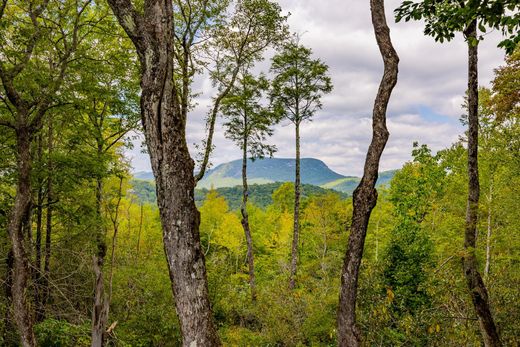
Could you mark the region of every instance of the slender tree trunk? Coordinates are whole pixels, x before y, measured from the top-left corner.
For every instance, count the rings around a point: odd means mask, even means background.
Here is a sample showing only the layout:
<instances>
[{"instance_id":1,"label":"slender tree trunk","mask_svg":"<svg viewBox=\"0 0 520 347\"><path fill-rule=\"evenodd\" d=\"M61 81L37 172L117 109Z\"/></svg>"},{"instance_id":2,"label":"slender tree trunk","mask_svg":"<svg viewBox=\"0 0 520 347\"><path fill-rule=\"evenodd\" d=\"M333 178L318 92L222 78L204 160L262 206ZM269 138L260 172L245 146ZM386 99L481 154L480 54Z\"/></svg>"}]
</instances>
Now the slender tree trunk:
<instances>
[{"instance_id":1,"label":"slender tree trunk","mask_svg":"<svg viewBox=\"0 0 520 347\"><path fill-rule=\"evenodd\" d=\"M379 233L380 219L381 221L380 215L379 217L376 224L375 237L375 259L376 263L378 261L379 245Z\"/></svg>"},{"instance_id":2,"label":"slender tree trunk","mask_svg":"<svg viewBox=\"0 0 520 347\"><path fill-rule=\"evenodd\" d=\"M300 147L300 121L297 119L295 122L295 145L296 149L295 170L295 180L294 187L295 191L294 202L294 218L293 235L291 255L291 269L289 283L289 289L295 289L298 260L299 231L299 220L300 198Z\"/></svg>"},{"instance_id":3,"label":"slender tree trunk","mask_svg":"<svg viewBox=\"0 0 520 347\"><path fill-rule=\"evenodd\" d=\"M136 251L136 258L139 259L140 248L141 238L141 232L142 234L144 212L143 205L144 204L140 203L140 216L138 233L138 237Z\"/></svg>"},{"instance_id":4,"label":"slender tree trunk","mask_svg":"<svg viewBox=\"0 0 520 347\"><path fill-rule=\"evenodd\" d=\"M490 183L488 199L487 227L486 248L486 260L484 272L484 276L487 282L490 271L491 255L491 247L492 225L492 204L493 186L491 181Z\"/></svg>"},{"instance_id":5,"label":"slender tree trunk","mask_svg":"<svg viewBox=\"0 0 520 347\"><path fill-rule=\"evenodd\" d=\"M338 346L356 347L361 345L361 334L356 324L356 315L355 315L359 269L362 257L368 224L371 213L377 202L377 193L375 186L378 176L380 158L385 147L389 135L386 125L386 112L391 93L397 81L399 59L392 45L389 30L386 21L384 7L384 0L370 0L372 19L376 40L384 62L384 72L374 104L373 115L373 137L366 156L363 176L353 195L353 212L351 229L341 277L341 285L338 314Z\"/></svg>"},{"instance_id":6,"label":"slender tree trunk","mask_svg":"<svg viewBox=\"0 0 520 347\"><path fill-rule=\"evenodd\" d=\"M255 283L254 262L253 245L249 222L247 208L248 193L247 172L247 140L248 139L244 138L243 149L242 168L243 196L242 200L241 209L242 218L241 223L243 227L245 233L247 246L247 257L249 272L249 281L251 293L251 297L252 301L256 301L256 287Z\"/></svg>"},{"instance_id":7,"label":"slender tree trunk","mask_svg":"<svg viewBox=\"0 0 520 347\"><path fill-rule=\"evenodd\" d=\"M108 295L104 303L105 307L104 312L104 320L107 324L109 318L110 306L112 297L113 289L113 283L114 269L116 262L116 251L117 239L119 228L119 210L121 202L122 196L123 181L123 177L120 177L117 202L115 208L114 215L112 219L113 231L112 239L111 256L111 260L109 277L108 290Z\"/></svg>"},{"instance_id":8,"label":"slender tree trunk","mask_svg":"<svg viewBox=\"0 0 520 347\"><path fill-rule=\"evenodd\" d=\"M8 253L6 259L6 273L4 286L6 303L7 303L5 311L4 322L2 331L3 341L7 342L11 342L13 333L15 331L15 327L13 327L13 323L10 309L12 302L12 295L13 273L14 261L12 247Z\"/></svg>"},{"instance_id":9,"label":"slender tree trunk","mask_svg":"<svg viewBox=\"0 0 520 347\"><path fill-rule=\"evenodd\" d=\"M488 294L487 290L478 270L477 260L475 252L476 246L476 235L478 216L479 196L480 192L478 166L478 128L479 124L478 113L478 64L477 23L474 19L468 26L465 31L465 35L468 41L468 163L468 196L465 229L465 239L464 243L465 253L464 257L462 258L463 268L468 288L479 322L480 330L486 347L501 346L499 337L490 308Z\"/></svg>"},{"instance_id":10,"label":"slender tree trunk","mask_svg":"<svg viewBox=\"0 0 520 347\"><path fill-rule=\"evenodd\" d=\"M52 158L54 147L53 128L52 119L49 119L48 136L48 161L47 166L48 166L47 189L47 200L46 223L45 245L44 254L44 264L42 280L42 300L41 304L42 312L41 320L45 319L45 308L50 296L50 288L49 284L50 270L51 244L53 221L53 207L55 200L53 180L54 170L54 164Z\"/></svg>"},{"instance_id":11,"label":"slender tree trunk","mask_svg":"<svg viewBox=\"0 0 520 347\"><path fill-rule=\"evenodd\" d=\"M42 262L42 242L43 220L43 213L44 193L43 189L44 181L41 175L38 179L37 203L36 212L36 238L35 242L36 262L33 270L34 272L34 296L36 311L35 321L39 322L43 320L42 293L42 281L43 277ZM42 135L40 134L37 141L37 148L38 163L43 163L43 142Z\"/></svg>"},{"instance_id":12,"label":"slender tree trunk","mask_svg":"<svg viewBox=\"0 0 520 347\"><path fill-rule=\"evenodd\" d=\"M94 303L92 313L91 347L102 347L105 343L106 318L105 291L103 269L104 261L107 251L105 230L103 225L102 208L102 201L103 179L99 177L96 184L96 205L98 221L99 225L97 227L98 229L96 235L97 251L93 259L93 268L95 276Z\"/></svg>"},{"instance_id":13,"label":"slender tree trunk","mask_svg":"<svg viewBox=\"0 0 520 347\"><path fill-rule=\"evenodd\" d=\"M215 328L209 299L204 255L201 247L199 230L200 214L195 205L194 192L196 183L194 177L194 162L189 153L186 141L186 118L180 108L180 97L174 84L174 44L173 9L171 1L145 0L142 14L136 11L129 0L109 0L110 5L119 21L135 45L140 60L141 70L141 116L147 145L156 182L157 199L163 231L163 240L177 313L180 323L184 346L220 346L220 341Z\"/></svg>"},{"instance_id":14,"label":"slender tree trunk","mask_svg":"<svg viewBox=\"0 0 520 347\"><path fill-rule=\"evenodd\" d=\"M33 329L33 318L27 296L28 281L30 276L29 261L26 248L27 246L23 229L30 215L31 207L31 166L32 162L31 155L31 133L27 126L23 125L19 125L16 130L17 140L17 157L18 176L17 189L13 206L9 216L8 227L8 233L10 238L13 255L13 271L12 294L14 318L20 337L20 342L23 347L31 347L36 346L36 342Z\"/></svg>"}]
</instances>

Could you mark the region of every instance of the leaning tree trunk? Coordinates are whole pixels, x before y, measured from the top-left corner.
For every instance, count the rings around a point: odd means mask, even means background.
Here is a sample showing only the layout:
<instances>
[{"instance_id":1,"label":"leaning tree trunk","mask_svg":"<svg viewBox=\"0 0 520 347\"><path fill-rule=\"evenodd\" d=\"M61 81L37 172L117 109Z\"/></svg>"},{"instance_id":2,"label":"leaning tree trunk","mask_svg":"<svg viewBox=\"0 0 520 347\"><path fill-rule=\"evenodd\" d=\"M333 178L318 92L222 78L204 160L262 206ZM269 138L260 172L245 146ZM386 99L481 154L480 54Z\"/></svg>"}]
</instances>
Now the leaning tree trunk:
<instances>
[{"instance_id":1,"label":"leaning tree trunk","mask_svg":"<svg viewBox=\"0 0 520 347\"><path fill-rule=\"evenodd\" d=\"M384 11L384 0L370 0L372 21L378 46L384 62L384 72L374 104L373 115L373 137L366 156L363 176L353 195L353 212L351 229L341 277L340 299L338 313L338 346L361 346L361 334L356 324L356 318L355 311L356 307L358 276L370 214L377 202L377 193L375 186L378 177L379 161L386 144L389 135L386 125L386 112L391 93L397 81L399 59L392 45Z\"/></svg>"},{"instance_id":2,"label":"leaning tree trunk","mask_svg":"<svg viewBox=\"0 0 520 347\"><path fill-rule=\"evenodd\" d=\"M157 199L163 231L163 240L175 302L183 339L183 346L219 346L220 342L213 321L212 312L209 300L204 254L201 248L199 231L200 215L195 205L194 192L196 182L194 178L194 162L190 156L186 141L186 118L180 110L180 99L175 87L174 78L174 45L173 10L171 1L144 0L144 13L137 12L130 0L108 0L120 23L135 45L141 65L141 114L146 141L156 182Z\"/></svg>"},{"instance_id":3,"label":"leaning tree trunk","mask_svg":"<svg viewBox=\"0 0 520 347\"><path fill-rule=\"evenodd\" d=\"M247 208L248 193L247 172L247 139L244 139L243 148L242 171L243 193L241 208L242 219L241 222L245 233L247 246L247 257L249 273L249 281L251 293L251 297L252 301L256 301L256 287L255 282L254 263L253 244L249 222Z\"/></svg>"},{"instance_id":4,"label":"leaning tree trunk","mask_svg":"<svg viewBox=\"0 0 520 347\"><path fill-rule=\"evenodd\" d=\"M17 156L18 178L17 189L13 206L9 216L8 227L8 233L10 238L13 255L12 297L13 303L13 316L19 332L22 347L29 347L36 346L35 336L33 330L33 318L28 301L27 295L28 281L30 276L29 263L27 248L23 227L27 223L27 219L30 217L32 192L31 191L31 133L29 127L23 125L19 125L16 130L17 142Z\"/></svg>"},{"instance_id":5,"label":"leaning tree trunk","mask_svg":"<svg viewBox=\"0 0 520 347\"><path fill-rule=\"evenodd\" d=\"M477 259L475 254L476 246L476 236L478 217L478 210L480 189L479 184L478 161L478 67L477 23L474 19L468 26L465 31L465 35L468 41L468 195L465 228L465 238L464 245L465 253L462 259L463 268L468 288L479 323L481 333L486 347L501 346L499 337L490 308L487 290L478 269Z\"/></svg>"},{"instance_id":6,"label":"leaning tree trunk","mask_svg":"<svg viewBox=\"0 0 520 347\"><path fill-rule=\"evenodd\" d=\"M294 187L295 191L294 200L294 218L293 235L291 255L291 266L289 284L290 289L295 289L298 260L299 232L299 219L300 197L300 188L301 184L300 175L300 133L299 129L300 123L297 116L297 119L295 123L295 145L296 149L295 170L295 180Z\"/></svg>"}]
</instances>

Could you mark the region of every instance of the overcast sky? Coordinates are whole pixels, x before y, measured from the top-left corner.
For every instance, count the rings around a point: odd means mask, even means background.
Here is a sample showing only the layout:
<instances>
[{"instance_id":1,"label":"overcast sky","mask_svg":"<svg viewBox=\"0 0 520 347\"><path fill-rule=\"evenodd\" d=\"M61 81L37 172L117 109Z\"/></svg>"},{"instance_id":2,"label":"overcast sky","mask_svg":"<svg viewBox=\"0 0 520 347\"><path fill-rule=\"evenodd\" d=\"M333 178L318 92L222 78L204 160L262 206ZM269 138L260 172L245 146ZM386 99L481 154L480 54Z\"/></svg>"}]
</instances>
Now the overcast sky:
<instances>
[{"instance_id":1,"label":"overcast sky","mask_svg":"<svg viewBox=\"0 0 520 347\"><path fill-rule=\"evenodd\" d=\"M374 99L381 76L383 67L372 29L368 1L322 0L278 0L285 12L290 12L289 25L293 32L302 33L301 42L312 49L314 55L328 64L334 87L333 91L322 99L324 108L316 114L313 121L302 125L301 156L321 159L332 169L344 175L361 175L366 150L371 139L371 113ZM386 11L392 40L400 58L398 83L392 95L387 116L390 138L381 160L381 170L396 169L409 160L413 141L427 144L434 150L445 148L455 141L464 130L459 122L463 97L467 84L467 49L463 39L459 34L453 42L441 44L423 35L423 24L418 22L394 24L393 11L401 2L396 0L386 0ZM198 104L188 120L188 144L199 143L204 135L205 128L204 117L207 112L213 92L210 81L200 77L195 88L203 93L197 99ZM503 63L504 53L496 47L500 37L497 32L485 36L479 48L479 84L487 86L493 77L493 69ZM277 128L270 142L279 147L275 157L294 157L294 130L290 123L282 122ZM240 158L240 150L231 142L224 138L222 127L217 127L215 135L215 150L211 160L214 165ZM141 153L137 144L128 154L131 158L134 171L151 171L147 155ZM259 64L259 69L268 72L269 59Z\"/></svg>"}]
</instances>

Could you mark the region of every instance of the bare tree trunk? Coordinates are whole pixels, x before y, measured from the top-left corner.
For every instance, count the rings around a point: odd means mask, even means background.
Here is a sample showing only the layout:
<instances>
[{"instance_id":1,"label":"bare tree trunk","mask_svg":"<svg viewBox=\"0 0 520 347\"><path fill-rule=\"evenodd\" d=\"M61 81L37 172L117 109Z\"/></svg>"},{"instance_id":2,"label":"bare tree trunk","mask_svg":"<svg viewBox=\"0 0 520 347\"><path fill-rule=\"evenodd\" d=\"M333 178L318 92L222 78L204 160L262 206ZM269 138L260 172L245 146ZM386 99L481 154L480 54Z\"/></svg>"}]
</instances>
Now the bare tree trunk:
<instances>
[{"instance_id":1,"label":"bare tree trunk","mask_svg":"<svg viewBox=\"0 0 520 347\"><path fill-rule=\"evenodd\" d=\"M115 208L114 216L112 217L113 233L112 237L111 258L110 271L109 276L108 291L108 295L104 302L105 308L103 312L105 316L103 319L106 324L109 319L110 306L112 297L113 289L113 281L114 269L116 261L116 251L117 239L119 228L119 210L122 198L123 178L121 175L119 183L118 198ZM104 335L106 332L104 330Z\"/></svg>"},{"instance_id":2,"label":"bare tree trunk","mask_svg":"<svg viewBox=\"0 0 520 347\"><path fill-rule=\"evenodd\" d=\"M37 183L38 184L36 214L36 237L35 242L36 260L33 271L34 271L34 296L36 312L35 322L39 322L42 321L44 316L43 311L42 298L43 300L42 289L42 281L43 277L42 262L42 248L41 250L42 242L43 220L43 213L44 193L43 189L44 181L42 177L40 176ZM37 149L38 163L43 163L43 142L42 135L40 134L37 141Z\"/></svg>"},{"instance_id":3,"label":"bare tree trunk","mask_svg":"<svg viewBox=\"0 0 520 347\"><path fill-rule=\"evenodd\" d=\"M144 214L143 203L140 203L140 217L138 233L138 237L136 251L136 257L138 260L140 251L141 236L143 225L143 220Z\"/></svg>"},{"instance_id":4,"label":"bare tree trunk","mask_svg":"<svg viewBox=\"0 0 520 347\"><path fill-rule=\"evenodd\" d=\"M31 209L31 153L30 149L31 143L31 133L28 127L24 125L19 125L16 130L17 140L17 155L18 178L17 189L14 204L9 215L8 228L8 233L10 238L13 254L13 269L12 296L14 312L14 319L20 335L20 339L22 347L31 347L36 346L36 342L33 329L33 318L28 301L27 295L28 281L30 276L29 261L26 247L27 247L23 228L29 218Z\"/></svg>"},{"instance_id":5,"label":"bare tree trunk","mask_svg":"<svg viewBox=\"0 0 520 347\"><path fill-rule=\"evenodd\" d=\"M463 268L467 284L478 319L481 333L486 347L501 346L499 337L490 308L489 303L488 293L484 283L478 270L477 260L475 252L476 246L476 235L478 216L479 196L480 192L478 166L478 128L479 124L478 113L478 64L477 23L474 19L468 26L465 31L465 35L468 41L468 180L468 196L465 229L465 239L464 243L465 253L464 257L462 258Z\"/></svg>"},{"instance_id":6,"label":"bare tree trunk","mask_svg":"<svg viewBox=\"0 0 520 347\"><path fill-rule=\"evenodd\" d=\"M96 185L96 205L98 221L99 225L97 227L98 229L96 235L97 251L93 259L93 268L95 276L94 303L92 313L91 346L94 347L101 347L105 345L106 316L105 312L106 308L105 301L105 292L103 270L103 266L107 248L105 239L106 237L103 224L102 209L102 201L103 181L101 177L98 177Z\"/></svg>"},{"instance_id":7,"label":"bare tree trunk","mask_svg":"<svg viewBox=\"0 0 520 347\"><path fill-rule=\"evenodd\" d=\"M291 257L291 269L289 283L289 289L295 289L298 260L299 230L299 219L300 197L300 188L301 184L300 179L300 130L299 132L300 121L296 119L295 126L295 145L296 149L295 170L295 180L294 187L295 191L294 202L294 218L293 235Z\"/></svg>"},{"instance_id":8,"label":"bare tree trunk","mask_svg":"<svg viewBox=\"0 0 520 347\"><path fill-rule=\"evenodd\" d=\"M241 210L242 218L241 223L243 227L245 233L247 246L247 257L249 272L249 281L251 293L251 297L252 301L256 301L256 287L255 283L254 262L253 245L249 222L247 208L248 193L247 172L247 140L248 139L244 138L243 147L242 170L243 193L243 197L241 206Z\"/></svg>"},{"instance_id":9,"label":"bare tree trunk","mask_svg":"<svg viewBox=\"0 0 520 347\"><path fill-rule=\"evenodd\" d=\"M15 330L13 323L10 309L12 302L12 293L13 273L14 261L12 247L8 253L6 259L6 272L4 285L6 304L5 314L4 319L4 323L2 327L2 333L3 341L12 341L12 335Z\"/></svg>"},{"instance_id":10,"label":"bare tree trunk","mask_svg":"<svg viewBox=\"0 0 520 347\"><path fill-rule=\"evenodd\" d=\"M52 158L54 147L53 128L52 119L49 119L48 134L48 162L47 193L46 229L44 255L44 264L42 280L42 303L41 301L42 314L41 319L45 319L45 308L50 296L50 289L49 285L50 269L51 245L52 232L53 206L55 202L54 188L53 184L54 166Z\"/></svg>"},{"instance_id":11,"label":"bare tree trunk","mask_svg":"<svg viewBox=\"0 0 520 347\"><path fill-rule=\"evenodd\" d=\"M199 230L200 214L195 205L194 192L196 182L193 175L194 163L190 156L186 141L186 117L180 109L180 99L173 80L174 45L173 10L171 1L145 0L143 15L137 12L129 0L109 0L110 5L119 21L135 45L140 60L141 70L141 115L147 145L156 182L157 199L163 231L163 240L177 313L179 318L183 339L183 346L220 346L220 341L213 322L212 312L209 300L204 254L201 248Z\"/></svg>"},{"instance_id":12,"label":"bare tree trunk","mask_svg":"<svg viewBox=\"0 0 520 347\"><path fill-rule=\"evenodd\" d=\"M392 45L389 30L386 21L384 7L384 0L370 0L372 20L375 35L384 63L384 72L374 104L373 115L373 137L366 156L363 176L353 195L353 209L352 224L346 254L342 271L338 315L338 346L358 347L361 343L361 334L356 324L356 315L355 315L359 269L362 257L368 224L371 213L377 202L377 193L375 186L378 176L380 158L385 147L389 135L386 125L386 112L391 93L397 81L399 59Z\"/></svg>"},{"instance_id":13,"label":"bare tree trunk","mask_svg":"<svg viewBox=\"0 0 520 347\"><path fill-rule=\"evenodd\" d=\"M486 260L484 272L484 276L487 282L490 271L491 255L491 247L492 225L492 205L493 186L491 181L490 183L488 199L487 227L486 248Z\"/></svg>"}]
</instances>

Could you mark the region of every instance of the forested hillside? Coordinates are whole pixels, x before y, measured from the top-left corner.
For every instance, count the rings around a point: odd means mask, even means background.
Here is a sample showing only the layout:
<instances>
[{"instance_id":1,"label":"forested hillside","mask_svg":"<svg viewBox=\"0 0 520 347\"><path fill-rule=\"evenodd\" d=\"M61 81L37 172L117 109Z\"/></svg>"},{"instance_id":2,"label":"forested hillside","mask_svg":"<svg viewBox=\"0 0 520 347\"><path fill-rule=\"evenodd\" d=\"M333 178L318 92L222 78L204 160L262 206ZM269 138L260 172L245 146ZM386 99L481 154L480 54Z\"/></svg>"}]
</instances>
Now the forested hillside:
<instances>
[{"instance_id":1,"label":"forested hillside","mask_svg":"<svg viewBox=\"0 0 520 347\"><path fill-rule=\"evenodd\" d=\"M355 58L367 66L357 72L357 88L377 93L373 105L362 105L362 129L327 123L345 102L348 86L334 85L339 70L317 54L340 54L340 45L307 47L304 35L291 28L287 1L259 0L204 1L108 0L0 0L0 345L29 347L178 346L520 346L520 47L519 1L388 1L396 10L380 0L347 6L364 6L371 48ZM466 82L458 134L445 144L440 138L456 121L451 118L440 128L408 113L410 74L403 79L403 91L393 94L402 72L398 48L404 48L398 22L423 19L424 33L439 42L458 40L464 46ZM486 39L505 51L505 60L494 68L492 81L478 81L478 49ZM410 152L391 140L411 128L415 137L432 131L434 144L414 141ZM148 166L138 167L130 152L143 135ZM424 78L449 88L435 69L417 60L413 68L430 69ZM342 140L344 157L311 159L305 151L337 152ZM362 177L339 175L324 164L332 158L338 167L350 167ZM218 147L224 143L241 159L226 163ZM295 159L272 158L288 146ZM360 30L345 36L365 45ZM324 43L334 39L330 34L319 36ZM433 91L432 84L412 97ZM304 23L316 31L320 21ZM360 78L375 71L377 79ZM373 57L378 69L368 68ZM439 98L439 105L455 101ZM311 4L302 1L300 11Z\"/></svg>"},{"instance_id":2,"label":"forested hillside","mask_svg":"<svg viewBox=\"0 0 520 347\"><path fill-rule=\"evenodd\" d=\"M257 183L259 184L268 183L294 181L295 159L265 158L260 158L253 161L249 159L248 168L249 173L248 178L252 184ZM241 160L237 160L222 164L208 171L203 179L199 182L198 187L203 188L210 188L231 187L241 184ZM320 186L345 177L329 169L326 164L319 160L311 158L301 158L302 179L302 183Z\"/></svg>"}]
</instances>

